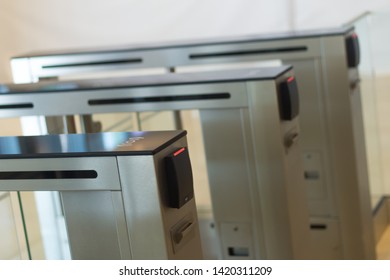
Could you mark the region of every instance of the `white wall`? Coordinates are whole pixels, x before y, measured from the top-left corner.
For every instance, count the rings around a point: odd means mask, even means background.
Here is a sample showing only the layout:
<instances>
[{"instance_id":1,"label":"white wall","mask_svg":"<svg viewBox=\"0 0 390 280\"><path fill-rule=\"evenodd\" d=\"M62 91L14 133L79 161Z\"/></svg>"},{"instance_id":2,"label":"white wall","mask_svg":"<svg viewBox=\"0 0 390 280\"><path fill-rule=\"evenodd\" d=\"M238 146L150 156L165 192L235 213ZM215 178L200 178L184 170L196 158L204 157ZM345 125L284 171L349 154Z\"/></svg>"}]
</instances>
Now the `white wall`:
<instances>
[{"instance_id":1,"label":"white wall","mask_svg":"<svg viewBox=\"0 0 390 280\"><path fill-rule=\"evenodd\" d=\"M366 10L381 10L390 6L389 0L333 0L323 1L301 0L161 0L85 0L81 1L75 0L60 1L56 0L0 0L0 81L12 81L9 66L9 58L15 55L36 50L42 50L141 43L155 41L166 41L199 38L216 37L267 32L283 31L291 28L308 29L341 24Z\"/></svg>"},{"instance_id":2,"label":"white wall","mask_svg":"<svg viewBox=\"0 0 390 280\"><path fill-rule=\"evenodd\" d=\"M289 27L286 18L287 10L284 4L285 0L230 0L226 1L220 0L197 1L193 0L118 0L102 1L86 0L82 1L72 0L63 1L43 0L36 0L28 1L16 0L10 1L0 0L0 36L2 37L0 47L0 80L10 81L11 77L8 60L11 56L31 51L56 49L141 43L153 41L168 41L182 39L212 37L284 30Z\"/></svg>"},{"instance_id":3,"label":"white wall","mask_svg":"<svg viewBox=\"0 0 390 280\"><path fill-rule=\"evenodd\" d=\"M390 7L390 3L386 0L334 0L322 1L300 0L183 0L102 0L98 1L90 0L79 1L75 0L60 1L56 0L33 0L29 1L17 0L0 0L0 81L10 81L11 77L8 60L11 56L36 50L42 50L141 43L155 41L166 41L186 39L228 36L234 35L281 31L292 28L307 29L329 26L339 25L367 10L382 10L386 7Z\"/></svg>"},{"instance_id":4,"label":"white wall","mask_svg":"<svg viewBox=\"0 0 390 280\"><path fill-rule=\"evenodd\" d=\"M322 1L300 0L294 0L295 26L296 28L303 29L319 28L329 26L335 26L340 25L366 11L380 11L389 7L390 7L390 2L387 0L332 0Z\"/></svg>"}]
</instances>

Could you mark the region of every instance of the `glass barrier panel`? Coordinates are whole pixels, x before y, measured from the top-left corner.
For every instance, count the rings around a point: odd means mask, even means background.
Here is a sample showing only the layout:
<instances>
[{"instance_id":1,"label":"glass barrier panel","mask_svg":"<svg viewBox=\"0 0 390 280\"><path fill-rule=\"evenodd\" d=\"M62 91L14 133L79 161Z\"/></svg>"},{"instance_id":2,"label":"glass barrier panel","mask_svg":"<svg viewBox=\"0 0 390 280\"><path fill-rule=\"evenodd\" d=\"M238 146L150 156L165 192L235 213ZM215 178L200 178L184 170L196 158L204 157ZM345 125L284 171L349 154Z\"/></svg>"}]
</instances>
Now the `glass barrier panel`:
<instances>
[{"instance_id":1,"label":"glass barrier panel","mask_svg":"<svg viewBox=\"0 0 390 280\"><path fill-rule=\"evenodd\" d=\"M383 194L383 186L380 162L380 144L377 113L374 69L371 45L370 24L369 24L371 15L367 14L359 18L353 23L354 27L359 39L360 55L361 60L359 66L360 84L361 96L362 100L363 118L365 133L366 152L369 177L369 181L371 200L371 207L375 208Z\"/></svg>"},{"instance_id":2,"label":"glass barrier panel","mask_svg":"<svg viewBox=\"0 0 390 280\"><path fill-rule=\"evenodd\" d=\"M10 260L23 259L21 249L18 238L18 232L14 212L12 205L12 201L9 192L0 192L0 230L1 234L0 243L0 260Z\"/></svg>"},{"instance_id":3,"label":"glass barrier panel","mask_svg":"<svg viewBox=\"0 0 390 280\"><path fill-rule=\"evenodd\" d=\"M390 193L389 185L390 181L390 174L388 171L390 167L390 128L388 119L388 115L390 100L390 96L388 90L390 86L390 40L387 35L390 27L390 10L385 10L373 13L370 22L371 44L375 78L375 90L377 101L377 109L378 125L380 133L381 157L381 162L383 178L382 198L386 198Z\"/></svg>"}]
</instances>

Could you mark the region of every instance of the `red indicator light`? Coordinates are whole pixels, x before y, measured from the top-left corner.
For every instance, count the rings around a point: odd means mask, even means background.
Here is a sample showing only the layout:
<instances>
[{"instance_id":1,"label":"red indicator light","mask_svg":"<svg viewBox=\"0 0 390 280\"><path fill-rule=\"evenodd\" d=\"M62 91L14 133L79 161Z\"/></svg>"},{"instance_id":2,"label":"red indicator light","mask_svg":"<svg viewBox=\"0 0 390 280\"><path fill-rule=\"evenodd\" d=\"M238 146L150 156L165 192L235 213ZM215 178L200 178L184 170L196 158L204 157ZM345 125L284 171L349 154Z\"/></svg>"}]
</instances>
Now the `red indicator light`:
<instances>
[{"instance_id":1,"label":"red indicator light","mask_svg":"<svg viewBox=\"0 0 390 280\"><path fill-rule=\"evenodd\" d=\"M295 78L296 77L292 76L288 78L287 81L288 83L292 82Z\"/></svg>"},{"instance_id":2,"label":"red indicator light","mask_svg":"<svg viewBox=\"0 0 390 280\"><path fill-rule=\"evenodd\" d=\"M185 148L184 147L178 150L179 151L174 152L173 156L177 156L178 155L184 151L185 151Z\"/></svg>"}]
</instances>

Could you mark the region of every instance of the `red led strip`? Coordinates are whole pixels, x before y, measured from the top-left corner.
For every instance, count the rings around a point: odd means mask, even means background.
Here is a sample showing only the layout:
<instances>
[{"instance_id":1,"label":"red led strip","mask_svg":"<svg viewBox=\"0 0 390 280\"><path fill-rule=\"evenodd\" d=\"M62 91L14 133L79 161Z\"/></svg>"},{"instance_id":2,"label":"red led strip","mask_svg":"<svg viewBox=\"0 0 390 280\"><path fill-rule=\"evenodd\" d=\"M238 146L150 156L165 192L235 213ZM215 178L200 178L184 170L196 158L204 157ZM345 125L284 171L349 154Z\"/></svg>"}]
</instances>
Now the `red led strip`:
<instances>
[{"instance_id":1,"label":"red led strip","mask_svg":"<svg viewBox=\"0 0 390 280\"><path fill-rule=\"evenodd\" d=\"M291 82L295 79L294 76L292 76L288 78L287 81L288 82L290 83Z\"/></svg>"},{"instance_id":2,"label":"red led strip","mask_svg":"<svg viewBox=\"0 0 390 280\"><path fill-rule=\"evenodd\" d=\"M184 147L178 150L179 151L174 152L173 156L177 156L178 155L184 151L185 151L185 148Z\"/></svg>"}]
</instances>

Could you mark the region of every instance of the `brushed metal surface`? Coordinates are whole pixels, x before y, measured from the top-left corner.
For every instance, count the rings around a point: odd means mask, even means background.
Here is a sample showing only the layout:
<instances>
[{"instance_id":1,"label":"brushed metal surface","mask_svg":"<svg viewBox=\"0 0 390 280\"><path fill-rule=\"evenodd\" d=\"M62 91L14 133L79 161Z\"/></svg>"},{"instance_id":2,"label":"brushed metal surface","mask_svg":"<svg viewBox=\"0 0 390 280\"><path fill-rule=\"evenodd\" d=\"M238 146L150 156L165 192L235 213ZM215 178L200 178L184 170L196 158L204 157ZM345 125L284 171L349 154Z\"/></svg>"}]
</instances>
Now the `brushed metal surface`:
<instances>
[{"instance_id":1,"label":"brushed metal surface","mask_svg":"<svg viewBox=\"0 0 390 280\"><path fill-rule=\"evenodd\" d=\"M98 177L93 179L49 179L21 180L0 180L0 190L9 191L62 191L103 190L120 190L119 178L116 161L116 157L84 158L47 158L41 159L37 158L33 159L4 159L0 160L0 171L37 171L60 170L94 170L98 173Z\"/></svg>"}]
</instances>

